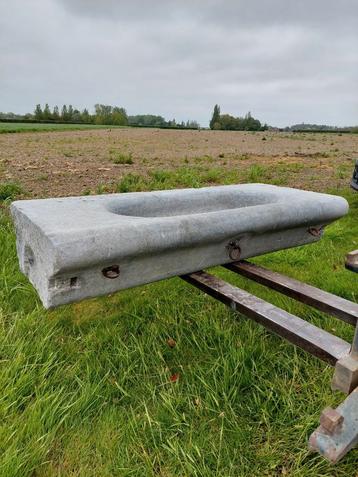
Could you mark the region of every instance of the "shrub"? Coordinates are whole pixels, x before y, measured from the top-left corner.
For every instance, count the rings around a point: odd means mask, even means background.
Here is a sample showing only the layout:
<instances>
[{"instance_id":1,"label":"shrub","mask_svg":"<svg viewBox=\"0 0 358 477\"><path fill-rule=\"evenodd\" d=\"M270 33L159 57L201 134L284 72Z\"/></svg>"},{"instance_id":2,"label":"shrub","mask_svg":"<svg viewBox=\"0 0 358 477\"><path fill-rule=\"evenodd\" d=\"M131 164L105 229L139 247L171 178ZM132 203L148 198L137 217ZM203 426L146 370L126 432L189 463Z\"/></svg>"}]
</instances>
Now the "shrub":
<instances>
[{"instance_id":1,"label":"shrub","mask_svg":"<svg viewBox=\"0 0 358 477\"><path fill-rule=\"evenodd\" d=\"M259 181L263 179L265 175L266 169L262 166L257 164L253 164L250 168L247 176L248 182L254 183Z\"/></svg>"},{"instance_id":2,"label":"shrub","mask_svg":"<svg viewBox=\"0 0 358 477\"><path fill-rule=\"evenodd\" d=\"M125 175L117 186L117 191L123 193L129 192L140 191L144 189L145 188L145 184L142 176L141 176L137 174L128 174L126 175Z\"/></svg>"},{"instance_id":3,"label":"shrub","mask_svg":"<svg viewBox=\"0 0 358 477\"><path fill-rule=\"evenodd\" d=\"M169 171L161 170L155 170L157 171L152 171L150 174L152 179L152 183L155 189L158 185L163 185L167 186L173 178L173 173Z\"/></svg>"},{"instance_id":4,"label":"shrub","mask_svg":"<svg viewBox=\"0 0 358 477\"><path fill-rule=\"evenodd\" d=\"M213 168L208 170L203 174L202 179L203 182L204 180L204 183L219 183L221 179L222 175L221 170L218 168Z\"/></svg>"},{"instance_id":5,"label":"shrub","mask_svg":"<svg viewBox=\"0 0 358 477\"><path fill-rule=\"evenodd\" d=\"M133 164L133 160L132 155L130 152L129 154L123 153L117 153L115 157L112 160L114 164Z\"/></svg>"},{"instance_id":6,"label":"shrub","mask_svg":"<svg viewBox=\"0 0 358 477\"><path fill-rule=\"evenodd\" d=\"M7 183L0 183L0 201L7 200L5 199L13 200L20 194L23 192L22 187L18 184L15 182L9 182Z\"/></svg>"}]
</instances>

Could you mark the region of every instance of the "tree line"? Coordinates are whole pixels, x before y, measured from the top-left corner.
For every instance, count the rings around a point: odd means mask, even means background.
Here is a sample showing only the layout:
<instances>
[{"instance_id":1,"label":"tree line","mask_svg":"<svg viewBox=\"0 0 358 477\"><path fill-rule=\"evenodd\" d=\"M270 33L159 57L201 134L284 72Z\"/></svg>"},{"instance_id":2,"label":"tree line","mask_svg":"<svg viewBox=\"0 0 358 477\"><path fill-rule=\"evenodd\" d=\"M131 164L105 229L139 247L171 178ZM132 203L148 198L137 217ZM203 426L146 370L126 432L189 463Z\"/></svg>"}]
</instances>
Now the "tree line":
<instances>
[{"instance_id":1,"label":"tree line","mask_svg":"<svg viewBox=\"0 0 358 477\"><path fill-rule=\"evenodd\" d=\"M284 131L291 131L295 132L296 131L319 132L323 131L332 132L358 132L358 126L339 127L322 124L315 124L299 123L301 124L296 124L289 127L284 128Z\"/></svg>"},{"instance_id":2,"label":"tree line","mask_svg":"<svg viewBox=\"0 0 358 477\"><path fill-rule=\"evenodd\" d=\"M61 109L56 105L51 109L47 103L42 109L41 104L37 104L32 115L30 114L25 115L25 119L34 119L40 121L55 121L79 123L97 124L116 125L128 125L128 117L125 109L121 107L100 104L96 104L94 108L94 114L90 114L89 110L85 108L82 110L75 108L71 105L64 104Z\"/></svg>"},{"instance_id":3,"label":"tree line","mask_svg":"<svg viewBox=\"0 0 358 477\"><path fill-rule=\"evenodd\" d=\"M18 119L51 122L80 123L106 125L154 127L185 128L197 129L200 128L199 122L190 120L178 122L174 119L167 121L162 116L149 114L135 115L128 115L125 108L121 107L101 104L94 105L94 112L92 115L87 108L80 110L70 105L63 105L60 109L56 104L52 109L47 102L43 107L39 104L37 104L32 114L19 115L12 113L0 113L0 118L18 120Z\"/></svg>"},{"instance_id":4,"label":"tree line","mask_svg":"<svg viewBox=\"0 0 358 477\"><path fill-rule=\"evenodd\" d=\"M136 126L151 127L153 126L158 127L175 127L182 128L199 129L200 125L197 121L193 120L189 120L185 122L184 121L178 122L174 119L167 121L160 115L155 115L148 114L144 115L140 115L128 116L128 124L133 126L138 125Z\"/></svg>"},{"instance_id":5,"label":"tree line","mask_svg":"<svg viewBox=\"0 0 358 477\"><path fill-rule=\"evenodd\" d=\"M46 103L43 108L39 103L36 106L33 113L22 114L18 114L11 112L0 112L0 120L19 122L26 120L32 122L42 121L47 122L82 123L104 125L134 126L147 127L177 128L200 129L200 125L196 120L191 120L178 122L174 119L168 120L159 115L148 114L132 115L128 115L125 108L121 107L101 104L95 104L93 114L86 108L79 110L71 105L63 105L60 109L57 105L52 108ZM244 117L235 117L229 114L221 114L220 106L217 103L214 108L210 122L210 128L214 130L263 131L269 128L267 124L262 124L259 120L254 118L249 111ZM284 128L270 128L271 130L294 131L316 131L339 132L358 132L358 126L341 127L324 125L302 123Z\"/></svg>"},{"instance_id":6,"label":"tree line","mask_svg":"<svg viewBox=\"0 0 358 477\"><path fill-rule=\"evenodd\" d=\"M210 121L210 128L216 130L222 130L255 131L260 131L267 130L268 128L267 124L262 125L260 121L252 117L251 113L249 112L243 117L235 117L231 115L227 114L221 114L220 107L218 104L215 104L213 112L212 117Z\"/></svg>"}]
</instances>

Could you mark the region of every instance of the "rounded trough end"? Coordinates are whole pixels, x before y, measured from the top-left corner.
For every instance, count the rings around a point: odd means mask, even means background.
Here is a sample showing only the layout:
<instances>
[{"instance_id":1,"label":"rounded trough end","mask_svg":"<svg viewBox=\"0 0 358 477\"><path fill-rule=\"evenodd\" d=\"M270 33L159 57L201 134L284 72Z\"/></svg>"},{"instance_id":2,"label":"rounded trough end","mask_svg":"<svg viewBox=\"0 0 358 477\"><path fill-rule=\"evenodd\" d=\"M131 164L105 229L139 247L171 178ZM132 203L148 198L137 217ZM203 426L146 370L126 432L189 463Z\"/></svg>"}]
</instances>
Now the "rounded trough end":
<instances>
[{"instance_id":1,"label":"rounded trough end","mask_svg":"<svg viewBox=\"0 0 358 477\"><path fill-rule=\"evenodd\" d=\"M339 206L341 211L341 215L343 216L347 214L349 211L349 205L348 201L344 198L343 197L339 197L340 201L340 205Z\"/></svg>"},{"instance_id":2,"label":"rounded trough end","mask_svg":"<svg viewBox=\"0 0 358 477\"><path fill-rule=\"evenodd\" d=\"M335 220L340 218L346 215L349 211L349 204L347 200L343 197L339 196L335 196L329 195L330 200L325 200L324 204L327 208L326 210L330 216L330 220Z\"/></svg>"}]
</instances>

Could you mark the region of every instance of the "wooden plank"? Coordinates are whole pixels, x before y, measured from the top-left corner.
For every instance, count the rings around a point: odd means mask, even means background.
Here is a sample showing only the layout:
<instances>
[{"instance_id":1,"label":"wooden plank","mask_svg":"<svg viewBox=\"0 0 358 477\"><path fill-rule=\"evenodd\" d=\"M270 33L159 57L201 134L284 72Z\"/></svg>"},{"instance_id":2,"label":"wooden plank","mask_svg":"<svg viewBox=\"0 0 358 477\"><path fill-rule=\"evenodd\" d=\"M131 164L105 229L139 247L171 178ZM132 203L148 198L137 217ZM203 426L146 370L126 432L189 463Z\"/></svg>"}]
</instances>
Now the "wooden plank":
<instances>
[{"instance_id":1,"label":"wooden plank","mask_svg":"<svg viewBox=\"0 0 358 477\"><path fill-rule=\"evenodd\" d=\"M303 349L334 366L337 360L348 354L350 350L350 344L343 340L311 324L300 318L295 316L220 279L203 271L182 276L181 278L213 297L229 306L233 310L243 314L261 324L270 330Z\"/></svg>"},{"instance_id":2,"label":"wooden plank","mask_svg":"<svg viewBox=\"0 0 358 477\"><path fill-rule=\"evenodd\" d=\"M358 304L329 293L299 281L280 274L246 261L242 261L224 265L224 267L234 272L246 277L297 300L301 302L309 305L321 311L325 312L350 324L356 326L358 319Z\"/></svg>"}]
</instances>

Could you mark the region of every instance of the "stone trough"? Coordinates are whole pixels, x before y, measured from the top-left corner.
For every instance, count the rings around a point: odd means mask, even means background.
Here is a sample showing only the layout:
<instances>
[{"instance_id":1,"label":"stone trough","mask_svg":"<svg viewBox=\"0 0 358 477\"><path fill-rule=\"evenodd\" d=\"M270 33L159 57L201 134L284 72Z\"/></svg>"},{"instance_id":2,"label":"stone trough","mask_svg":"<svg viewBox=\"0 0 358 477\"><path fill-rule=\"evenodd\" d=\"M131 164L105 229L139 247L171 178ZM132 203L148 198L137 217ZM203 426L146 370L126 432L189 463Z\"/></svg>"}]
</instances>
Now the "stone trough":
<instances>
[{"instance_id":1,"label":"stone trough","mask_svg":"<svg viewBox=\"0 0 358 477\"><path fill-rule=\"evenodd\" d=\"M341 197L261 184L239 185L165 191L17 201L12 204L11 209L16 228L18 253L21 269L28 277L37 290L45 307L49 308L178 275L182 275L216 265L220 265L282 249L310 243L320 239L324 226L345 214L348 209L347 202Z\"/></svg>"},{"instance_id":2,"label":"stone trough","mask_svg":"<svg viewBox=\"0 0 358 477\"><path fill-rule=\"evenodd\" d=\"M324 226L347 213L348 203L342 198L329 195L259 184L207 188L42 200L19 201L12 204L12 212L16 227L18 252L21 270L27 275L38 291L43 303L47 308L178 275L188 283L228 306L231 310L252 320L335 368L332 387L349 395L337 409L327 408L322 412L319 428L310 436L309 447L319 452L332 463L339 462L358 442L358 304L249 262L243 259L277 250L301 245L320 240ZM352 344L254 295L202 270L213 265L222 265L231 272L242 276L342 321L356 328ZM356 252L352 252L347 259L346 268L357 271L351 264Z\"/></svg>"}]
</instances>

